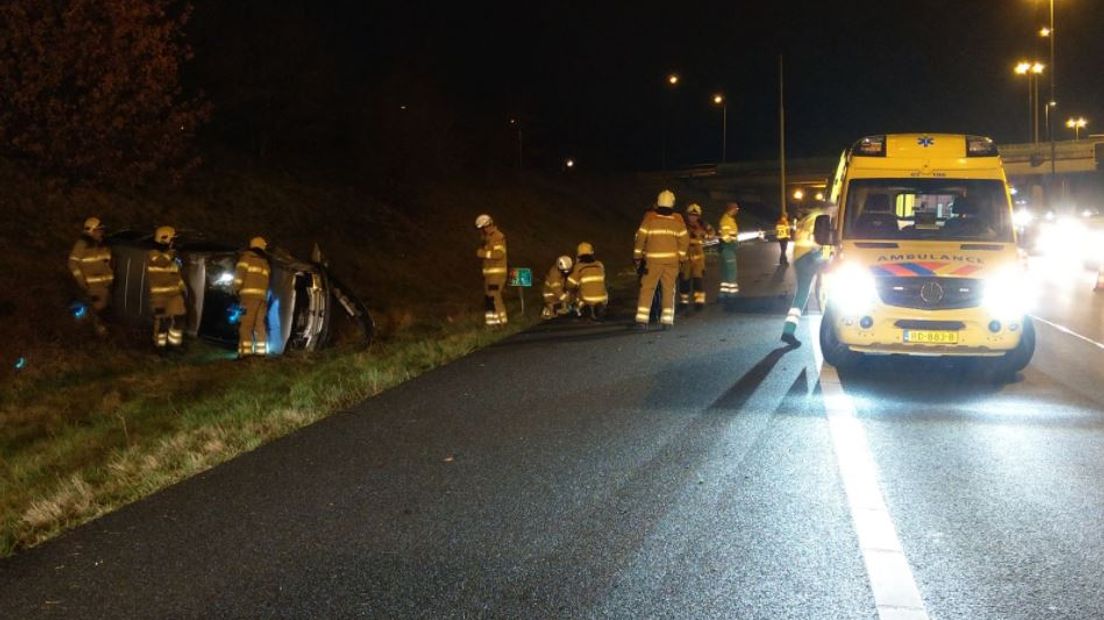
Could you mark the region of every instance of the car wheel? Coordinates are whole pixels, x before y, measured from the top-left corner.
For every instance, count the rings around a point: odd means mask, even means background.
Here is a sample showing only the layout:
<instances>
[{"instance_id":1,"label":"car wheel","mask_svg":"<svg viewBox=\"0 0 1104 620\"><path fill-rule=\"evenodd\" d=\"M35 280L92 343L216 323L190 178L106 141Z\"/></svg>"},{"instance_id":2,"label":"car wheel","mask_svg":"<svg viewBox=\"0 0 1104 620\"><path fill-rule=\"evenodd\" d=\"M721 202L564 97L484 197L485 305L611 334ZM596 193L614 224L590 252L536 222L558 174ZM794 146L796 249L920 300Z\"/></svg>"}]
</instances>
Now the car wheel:
<instances>
[{"instance_id":1,"label":"car wheel","mask_svg":"<svg viewBox=\"0 0 1104 620\"><path fill-rule=\"evenodd\" d=\"M1019 345L1014 349L1000 358L996 358L995 369L998 379L1003 380L1010 380L1015 378L1016 374L1028 366L1034 354L1036 343L1036 338L1033 323L1029 317L1025 317L1022 328L1022 333Z\"/></svg>"},{"instance_id":2,"label":"car wheel","mask_svg":"<svg viewBox=\"0 0 1104 620\"><path fill-rule=\"evenodd\" d=\"M853 367L862 359L862 354L853 351L846 345L840 342L833 327L835 322L834 313L829 306L822 319L819 336L821 350L825 361L838 369L845 369Z\"/></svg>"}]
</instances>

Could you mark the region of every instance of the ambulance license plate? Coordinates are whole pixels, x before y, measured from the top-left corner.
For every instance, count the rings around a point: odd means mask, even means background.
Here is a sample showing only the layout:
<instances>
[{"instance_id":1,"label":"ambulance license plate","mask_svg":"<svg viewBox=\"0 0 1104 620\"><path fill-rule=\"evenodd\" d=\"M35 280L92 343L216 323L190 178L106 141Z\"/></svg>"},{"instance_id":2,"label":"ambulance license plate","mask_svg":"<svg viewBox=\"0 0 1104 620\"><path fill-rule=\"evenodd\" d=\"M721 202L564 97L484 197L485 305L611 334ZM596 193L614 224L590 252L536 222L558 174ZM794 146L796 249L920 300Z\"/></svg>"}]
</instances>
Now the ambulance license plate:
<instances>
[{"instance_id":1,"label":"ambulance license plate","mask_svg":"<svg viewBox=\"0 0 1104 620\"><path fill-rule=\"evenodd\" d=\"M903 342L908 343L931 344L940 345L952 345L958 343L958 333L954 331L903 330Z\"/></svg>"}]
</instances>

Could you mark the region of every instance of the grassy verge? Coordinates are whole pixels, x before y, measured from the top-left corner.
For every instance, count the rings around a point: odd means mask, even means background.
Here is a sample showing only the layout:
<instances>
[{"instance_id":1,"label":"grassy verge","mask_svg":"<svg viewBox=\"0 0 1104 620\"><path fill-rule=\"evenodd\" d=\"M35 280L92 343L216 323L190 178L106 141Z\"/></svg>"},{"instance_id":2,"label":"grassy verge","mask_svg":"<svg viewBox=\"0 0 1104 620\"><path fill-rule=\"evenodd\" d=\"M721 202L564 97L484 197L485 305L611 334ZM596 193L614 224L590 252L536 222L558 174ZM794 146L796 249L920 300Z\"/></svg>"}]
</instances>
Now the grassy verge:
<instances>
[{"instance_id":1,"label":"grassy verge","mask_svg":"<svg viewBox=\"0 0 1104 620\"><path fill-rule=\"evenodd\" d=\"M243 363L228 361L229 353L199 345L185 358L114 365L113 376L71 374L8 385L0 405L0 557L38 543L65 529L73 527L218 464L438 366L458 358L524 326L522 322L507 331L488 332L473 319L454 323L411 328L368 350L337 349L319 353ZM81 411L72 411L73 403L80 403Z\"/></svg>"}]
</instances>

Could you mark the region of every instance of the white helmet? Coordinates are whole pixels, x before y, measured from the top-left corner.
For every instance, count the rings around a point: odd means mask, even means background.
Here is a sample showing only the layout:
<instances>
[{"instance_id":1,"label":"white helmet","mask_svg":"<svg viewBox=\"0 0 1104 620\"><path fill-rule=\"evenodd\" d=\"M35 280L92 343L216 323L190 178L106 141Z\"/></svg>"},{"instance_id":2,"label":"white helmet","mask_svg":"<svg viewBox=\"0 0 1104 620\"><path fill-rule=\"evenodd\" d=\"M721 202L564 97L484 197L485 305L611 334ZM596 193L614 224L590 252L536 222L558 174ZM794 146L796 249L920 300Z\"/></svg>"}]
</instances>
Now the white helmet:
<instances>
[{"instance_id":1,"label":"white helmet","mask_svg":"<svg viewBox=\"0 0 1104 620\"><path fill-rule=\"evenodd\" d=\"M558 258L556 262L557 268L562 271L568 271L572 269L573 265L573 261L571 257L565 255Z\"/></svg>"},{"instance_id":2,"label":"white helmet","mask_svg":"<svg viewBox=\"0 0 1104 620\"><path fill-rule=\"evenodd\" d=\"M658 196L656 203L658 207L671 208L675 206L675 194L669 190L663 190Z\"/></svg>"},{"instance_id":3,"label":"white helmet","mask_svg":"<svg viewBox=\"0 0 1104 620\"><path fill-rule=\"evenodd\" d=\"M482 229L488 226L493 225L493 221L490 215L485 214L481 214L476 218L475 223L475 227L478 229Z\"/></svg>"}]
</instances>

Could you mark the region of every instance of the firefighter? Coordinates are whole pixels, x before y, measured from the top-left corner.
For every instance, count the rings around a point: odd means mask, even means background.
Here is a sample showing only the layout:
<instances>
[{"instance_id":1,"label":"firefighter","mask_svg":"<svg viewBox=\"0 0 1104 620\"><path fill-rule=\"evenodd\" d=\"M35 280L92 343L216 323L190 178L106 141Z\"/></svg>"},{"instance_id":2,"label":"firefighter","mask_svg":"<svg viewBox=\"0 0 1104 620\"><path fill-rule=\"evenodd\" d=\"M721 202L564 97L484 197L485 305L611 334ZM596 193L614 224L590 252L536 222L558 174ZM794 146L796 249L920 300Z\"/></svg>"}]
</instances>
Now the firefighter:
<instances>
[{"instance_id":1,"label":"firefighter","mask_svg":"<svg viewBox=\"0 0 1104 620\"><path fill-rule=\"evenodd\" d=\"M693 298L695 310L702 310L706 301L706 294L704 289L705 255L704 247L706 240L714 236L714 229L702 220L702 208L695 203L688 206L686 210L686 222L689 238L688 260L682 265L680 277L680 306L687 307Z\"/></svg>"},{"instance_id":2,"label":"firefighter","mask_svg":"<svg viewBox=\"0 0 1104 620\"><path fill-rule=\"evenodd\" d=\"M540 318L547 320L565 314L569 305L570 297L566 289L567 278L573 267L572 257L564 255L559 257L555 263L549 270L545 278L543 291L544 307Z\"/></svg>"},{"instance_id":3,"label":"firefighter","mask_svg":"<svg viewBox=\"0 0 1104 620\"><path fill-rule=\"evenodd\" d=\"M575 265L567 281L568 290L572 292L576 305L576 313L581 316L584 310L589 310L592 319L599 320L604 317L608 303L608 294L606 283L604 264L596 259L594 247L589 242L583 242L578 245Z\"/></svg>"},{"instance_id":4,"label":"firefighter","mask_svg":"<svg viewBox=\"0 0 1104 620\"><path fill-rule=\"evenodd\" d=\"M263 357L267 355L267 336L266 319L268 307L267 298L269 287L271 268L267 253L267 241L259 236L250 240L248 249L240 254L235 268L234 289L243 310L240 318L238 355L239 359L251 356Z\"/></svg>"},{"instance_id":5,"label":"firefighter","mask_svg":"<svg viewBox=\"0 0 1104 620\"><path fill-rule=\"evenodd\" d=\"M497 227L489 215L484 214L477 217L475 226L482 234L483 244L475 253L482 261L482 271L484 282L485 325L492 327L506 325L508 321L507 314L502 295L507 279L507 249L505 236Z\"/></svg>"},{"instance_id":6,"label":"firefighter","mask_svg":"<svg viewBox=\"0 0 1104 620\"><path fill-rule=\"evenodd\" d=\"M780 254L779 265L786 267L789 263L787 255L787 251L791 236L791 225L784 210L776 224L776 233L780 248Z\"/></svg>"},{"instance_id":7,"label":"firefighter","mask_svg":"<svg viewBox=\"0 0 1104 620\"><path fill-rule=\"evenodd\" d=\"M157 349L163 351L167 348L179 349L183 343L183 324L186 313L184 297L186 289L180 270L173 245L176 235L175 229L169 226L161 226L156 229L154 236L155 248L148 253L146 268L146 280L150 307L153 315L153 332L154 344Z\"/></svg>"},{"instance_id":8,"label":"firefighter","mask_svg":"<svg viewBox=\"0 0 1104 620\"><path fill-rule=\"evenodd\" d=\"M675 288L681 264L687 260L689 243L687 227L681 217L674 213L675 196L671 191L665 190L659 194L654 214L645 217L637 233L634 248L634 262L643 273L636 316L637 329L647 329L653 296L657 286L662 286L662 308L660 322L665 330L673 326L675 315Z\"/></svg>"},{"instance_id":9,"label":"firefighter","mask_svg":"<svg viewBox=\"0 0 1104 620\"><path fill-rule=\"evenodd\" d=\"M737 279L736 252L739 242L740 227L736 223L736 216L740 211L740 204L733 202L729 202L721 219L720 223L721 249L721 292L720 297L722 302L732 302L740 292L740 284Z\"/></svg>"},{"instance_id":10,"label":"firefighter","mask_svg":"<svg viewBox=\"0 0 1104 620\"><path fill-rule=\"evenodd\" d=\"M814 209L799 220L794 238L794 264L796 272L797 286L784 326L781 340L790 346L797 347L801 344L795 335L815 280L826 262L831 248L818 246L813 235L817 216L824 214L824 210Z\"/></svg>"},{"instance_id":11,"label":"firefighter","mask_svg":"<svg viewBox=\"0 0 1104 620\"><path fill-rule=\"evenodd\" d=\"M106 335L106 329L100 320L100 314L107 308L114 278L112 253L110 248L104 241L104 226L97 217L90 217L85 220L81 237L75 242L68 259L68 266L84 296L93 310L93 321L97 334Z\"/></svg>"}]
</instances>

